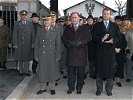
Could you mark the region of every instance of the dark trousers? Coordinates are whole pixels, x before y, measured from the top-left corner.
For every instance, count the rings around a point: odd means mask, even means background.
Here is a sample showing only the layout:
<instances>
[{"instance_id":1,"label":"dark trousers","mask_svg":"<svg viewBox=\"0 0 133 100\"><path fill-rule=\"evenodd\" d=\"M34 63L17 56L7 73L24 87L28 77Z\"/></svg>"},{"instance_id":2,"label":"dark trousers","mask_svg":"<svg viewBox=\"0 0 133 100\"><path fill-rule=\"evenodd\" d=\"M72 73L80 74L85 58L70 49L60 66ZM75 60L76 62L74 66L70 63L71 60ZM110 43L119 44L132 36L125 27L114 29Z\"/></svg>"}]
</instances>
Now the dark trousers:
<instances>
[{"instance_id":1,"label":"dark trousers","mask_svg":"<svg viewBox=\"0 0 133 100\"><path fill-rule=\"evenodd\" d=\"M113 79L106 79L105 90L106 91L112 91L113 87ZM96 78L96 81L97 91L102 91L103 89L103 78Z\"/></svg>"},{"instance_id":2,"label":"dark trousers","mask_svg":"<svg viewBox=\"0 0 133 100\"><path fill-rule=\"evenodd\" d=\"M70 90L74 90L75 88L76 74L77 76L77 82L76 87L77 91L81 91L84 83L84 78L85 66L76 67L72 66L68 66L68 72L67 70L68 74L68 86Z\"/></svg>"},{"instance_id":3,"label":"dark trousers","mask_svg":"<svg viewBox=\"0 0 133 100\"><path fill-rule=\"evenodd\" d=\"M115 70L116 68L115 77L121 78L124 78L124 64L125 54L123 52L119 52L121 53L116 54L116 63Z\"/></svg>"},{"instance_id":4,"label":"dark trousers","mask_svg":"<svg viewBox=\"0 0 133 100\"><path fill-rule=\"evenodd\" d=\"M35 72L36 72L38 62L37 62L34 58L32 66L32 71Z\"/></svg>"}]
</instances>

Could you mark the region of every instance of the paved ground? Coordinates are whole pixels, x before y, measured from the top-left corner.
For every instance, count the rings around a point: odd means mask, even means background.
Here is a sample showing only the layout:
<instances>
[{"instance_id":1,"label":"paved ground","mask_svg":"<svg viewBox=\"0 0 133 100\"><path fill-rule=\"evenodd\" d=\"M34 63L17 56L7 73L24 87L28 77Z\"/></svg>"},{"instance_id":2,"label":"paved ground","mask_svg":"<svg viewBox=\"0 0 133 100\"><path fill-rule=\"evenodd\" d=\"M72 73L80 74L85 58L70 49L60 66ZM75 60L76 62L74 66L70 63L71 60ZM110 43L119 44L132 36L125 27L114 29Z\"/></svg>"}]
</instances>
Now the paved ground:
<instances>
[{"instance_id":1,"label":"paved ground","mask_svg":"<svg viewBox=\"0 0 133 100\"><path fill-rule=\"evenodd\" d=\"M46 100L51 99L62 99L60 100L69 99L85 99L92 100L101 99L101 100L105 99L109 99L114 100L114 99L125 100L123 99L128 100L133 100L133 87L132 82L128 83L124 81L126 80L122 80L122 83L123 87L120 87L116 86L115 81L114 83L113 96L109 97L107 96L105 91L103 91L101 96L99 96L99 97L95 95L96 89L95 84L95 80L91 79L88 76L87 79L85 82L85 84L83 88L82 93L81 95L77 95L75 90L71 95L69 95L66 93L68 89L67 86L67 81L66 79L62 79L59 81L58 82L58 86L56 88L56 95L52 96L50 93L49 89L48 88L47 92L40 95L37 95L36 93L38 90L37 77L35 77L27 92L26 92L24 97L23 98L23 99L28 100L33 100L48 99Z\"/></svg>"},{"instance_id":2,"label":"paved ground","mask_svg":"<svg viewBox=\"0 0 133 100\"><path fill-rule=\"evenodd\" d=\"M18 71L14 69L10 69L8 70L0 70L0 100L4 100L17 86L24 78L25 77L21 77L18 75Z\"/></svg>"},{"instance_id":3,"label":"paved ground","mask_svg":"<svg viewBox=\"0 0 133 100\"><path fill-rule=\"evenodd\" d=\"M56 95L52 96L48 88L47 92L40 95L37 95L36 93L38 90L38 83L36 75L32 80L28 86L29 86L22 99L27 100L34 100L47 99L45 100L52 99L62 99L60 100L69 99L80 99L97 100L95 99L101 100L106 99L115 100L133 100L133 83L131 82L127 83L126 81L125 83L125 79L121 81L123 82L122 83L123 87L119 88L121 87L116 86L115 81L114 83L113 96L109 97L107 96L105 91L103 91L101 96L97 97L95 94L96 90L95 84L95 80L91 79L88 76L86 80L85 79L85 84L83 88L82 93L81 95L77 95L75 90L71 95L69 95L66 93L68 89L67 85L67 81L66 79L62 79L58 81L58 86L56 86ZM17 86L24 78L25 77L22 77L18 76L18 71L16 70L14 70L14 66L17 66L14 64L7 63L9 64L8 67L9 67L8 70L2 71L0 71L0 100L4 100ZM10 66L11 65L13 66Z\"/></svg>"},{"instance_id":4,"label":"paved ground","mask_svg":"<svg viewBox=\"0 0 133 100\"><path fill-rule=\"evenodd\" d=\"M14 68L15 64L16 63L8 63L7 66L8 66L8 70L2 70L1 68L0 73L0 100L4 100L18 85L24 78L25 77L20 76L22 77L19 76L18 71L19 70L14 69L15 67Z\"/></svg>"}]
</instances>

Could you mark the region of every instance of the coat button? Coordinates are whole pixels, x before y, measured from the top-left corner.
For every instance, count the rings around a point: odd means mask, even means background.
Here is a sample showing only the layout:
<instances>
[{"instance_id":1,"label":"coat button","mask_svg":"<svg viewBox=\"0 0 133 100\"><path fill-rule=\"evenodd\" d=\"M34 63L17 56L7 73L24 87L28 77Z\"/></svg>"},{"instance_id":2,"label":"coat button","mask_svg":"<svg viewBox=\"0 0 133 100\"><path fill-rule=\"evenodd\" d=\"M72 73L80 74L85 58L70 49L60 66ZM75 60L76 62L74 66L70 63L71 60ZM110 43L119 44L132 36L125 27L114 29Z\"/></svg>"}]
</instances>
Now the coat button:
<instances>
[{"instance_id":1,"label":"coat button","mask_svg":"<svg viewBox=\"0 0 133 100\"><path fill-rule=\"evenodd\" d=\"M44 40L43 39L43 41L44 41Z\"/></svg>"}]
</instances>

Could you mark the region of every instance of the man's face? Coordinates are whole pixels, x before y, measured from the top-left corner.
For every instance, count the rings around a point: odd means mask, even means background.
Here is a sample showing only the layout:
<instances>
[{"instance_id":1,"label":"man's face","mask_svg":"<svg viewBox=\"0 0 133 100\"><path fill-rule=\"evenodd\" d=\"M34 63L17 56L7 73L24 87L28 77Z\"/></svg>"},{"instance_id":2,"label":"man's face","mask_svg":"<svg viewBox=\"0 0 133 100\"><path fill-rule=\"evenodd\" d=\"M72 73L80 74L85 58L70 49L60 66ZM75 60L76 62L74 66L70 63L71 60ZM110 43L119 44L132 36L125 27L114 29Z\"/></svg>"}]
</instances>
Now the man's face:
<instances>
[{"instance_id":1,"label":"man's face","mask_svg":"<svg viewBox=\"0 0 133 100\"><path fill-rule=\"evenodd\" d=\"M120 19L119 19L115 19L115 21L118 25L123 23L122 22Z\"/></svg>"},{"instance_id":2,"label":"man's face","mask_svg":"<svg viewBox=\"0 0 133 100\"><path fill-rule=\"evenodd\" d=\"M55 23L57 18L56 16L52 16L52 23Z\"/></svg>"},{"instance_id":3,"label":"man's face","mask_svg":"<svg viewBox=\"0 0 133 100\"><path fill-rule=\"evenodd\" d=\"M76 14L78 13L73 13L71 16L71 20L72 24L76 25L77 24L79 23L80 17Z\"/></svg>"},{"instance_id":4,"label":"man's face","mask_svg":"<svg viewBox=\"0 0 133 100\"><path fill-rule=\"evenodd\" d=\"M38 23L39 22L39 18L37 17L33 17L32 19L33 23Z\"/></svg>"},{"instance_id":5,"label":"man's face","mask_svg":"<svg viewBox=\"0 0 133 100\"><path fill-rule=\"evenodd\" d=\"M71 24L71 20L66 20L65 24L66 22L66 25L70 25Z\"/></svg>"},{"instance_id":6,"label":"man's face","mask_svg":"<svg viewBox=\"0 0 133 100\"><path fill-rule=\"evenodd\" d=\"M53 19L48 19L50 20L44 20L44 24L46 28L47 27L51 26L52 20Z\"/></svg>"},{"instance_id":7,"label":"man's face","mask_svg":"<svg viewBox=\"0 0 133 100\"><path fill-rule=\"evenodd\" d=\"M90 19L87 19L87 23L90 25L94 24L93 23L93 19L92 18L88 18Z\"/></svg>"},{"instance_id":8,"label":"man's face","mask_svg":"<svg viewBox=\"0 0 133 100\"><path fill-rule=\"evenodd\" d=\"M130 21L128 20L123 20L122 22L124 26L128 26Z\"/></svg>"},{"instance_id":9,"label":"man's face","mask_svg":"<svg viewBox=\"0 0 133 100\"><path fill-rule=\"evenodd\" d=\"M25 15L20 15L22 21L26 21L28 17L28 16L24 14Z\"/></svg>"},{"instance_id":10,"label":"man's face","mask_svg":"<svg viewBox=\"0 0 133 100\"><path fill-rule=\"evenodd\" d=\"M105 10L102 12L103 20L109 20L111 15L110 16L110 11L109 10Z\"/></svg>"},{"instance_id":11,"label":"man's face","mask_svg":"<svg viewBox=\"0 0 133 100\"><path fill-rule=\"evenodd\" d=\"M64 21L59 21L58 24L63 26L65 23Z\"/></svg>"},{"instance_id":12,"label":"man's face","mask_svg":"<svg viewBox=\"0 0 133 100\"><path fill-rule=\"evenodd\" d=\"M3 25L4 21L3 19L0 19L0 26Z\"/></svg>"}]
</instances>

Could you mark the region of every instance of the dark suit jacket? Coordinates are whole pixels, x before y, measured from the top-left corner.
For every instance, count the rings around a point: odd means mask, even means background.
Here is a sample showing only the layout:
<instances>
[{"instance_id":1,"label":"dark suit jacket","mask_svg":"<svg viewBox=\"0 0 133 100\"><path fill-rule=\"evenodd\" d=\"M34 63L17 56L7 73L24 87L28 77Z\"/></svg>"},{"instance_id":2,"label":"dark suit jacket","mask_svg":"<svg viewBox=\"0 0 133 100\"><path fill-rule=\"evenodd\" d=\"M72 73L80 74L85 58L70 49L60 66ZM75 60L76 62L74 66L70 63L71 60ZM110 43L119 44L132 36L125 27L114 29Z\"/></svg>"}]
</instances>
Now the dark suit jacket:
<instances>
[{"instance_id":1,"label":"dark suit jacket","mask_svg":"<svg viewBox=\"0 0 133 100\"><path fill-rule=\"evenodd\" d=\"M67 25L64 31L63 37L63 41L65 41L64 44L67 48L67 62L66 62L68 66L85 66L87 62L87 56L86 47L87 43L91 40L91 36L90 31L86 26L79 26L77 31L75 31L73 25L69 25L68 27ZM79 41L82 42L81 46L79 47L72 46L68 46L67 43L69 44L70 41L73 42Z\"/></svg>"}]
</instances>

